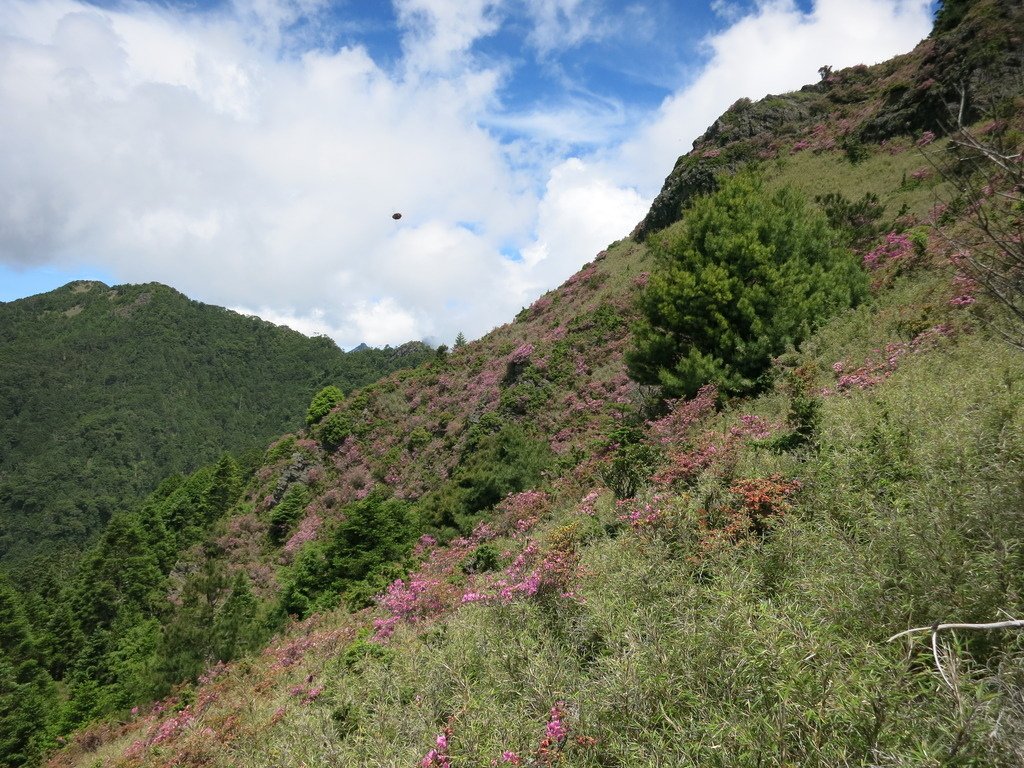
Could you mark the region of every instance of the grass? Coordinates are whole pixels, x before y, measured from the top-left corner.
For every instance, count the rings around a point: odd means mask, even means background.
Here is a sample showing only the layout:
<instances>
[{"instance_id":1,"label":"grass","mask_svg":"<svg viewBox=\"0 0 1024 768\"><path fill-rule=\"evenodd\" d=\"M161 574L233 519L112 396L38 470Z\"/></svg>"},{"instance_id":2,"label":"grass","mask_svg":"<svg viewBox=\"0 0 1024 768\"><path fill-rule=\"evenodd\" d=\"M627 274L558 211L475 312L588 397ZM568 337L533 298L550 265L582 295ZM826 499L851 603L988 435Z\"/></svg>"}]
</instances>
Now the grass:
<instances>
[{"instance_id":1,"label":"grass","mask_svg":"<svg viewBox=\"0 0 1024 768\"><path fill-rule=\"evenodd\" d=\"M699 524L704 506L727 497L732 475L714 469L686 488L649 487L665 512L660 524L635 530L623 524L610 493L601 494L592 517L580 505L580 487L557 497L536 530L493 540L499 550L518 550L529 537L546 547L572 529L580 559L576 600L549 595L498 605L467 605L420 624L401 625L385 645L354 639L366 617L334 613L293 631L282 643L309 642L295 664L276 671L273 653L239 664L212 685L217 699L175 740L146 752L146 765L412 765L421 761L447 726L453 766L489 765L508 752L546 764L539 751L553 706L562 701L570 735L548 762L564 766L1012 765L1021 722L1020 687L1012 682L1024 649L1012 634L951 638L943 662L958 684L953 692L938 680L927 644L920 638L887 643L886 637L908 626L943 620L993 620L1003 610L1021 615L1024 586L1021 497L1024 455L1024 360L966 323L939 346L905 357L892 375L873 388L823 398L817 450L778 455L747 441L731 473L760 478L780 472L803 482L794 504L761 538L746 535L709 546ZM834 359L864 354L867 346L900 336L900 316L891 310L903 300L939 291L934 274L907 278L871 306L835 320L792 362L825 374ZM712 417L701 428L724 432L746 413L777 420L785 417L786 394L771 392ZM98 765L134 765L118 756L133 738L128 734L91 755ZM223 734L233 721L235 738L204 738L205 726ZM313 701L285 691L323 687Z\"/></svg>"},{"instance_id":2,"label":"grass","mask_svg":"<svg viewBox=\"0 0 1024 768\"><path fill-rule=\"evenodd\" d=\"M887 217L894 217L905 204L909 213L923 219L948 190L932 166L928 156L940 152L945 143L941 141L924 148L906 147L893 154L875 147L866 159L854 164L840 154L829 152L816 153L805 151L780 160L777 175L773 175L774 183L791 185L812 199L839 190L851 200L859 199L867 193L874 193L886 207ZM927 178L916 182L911 175L922 170L929 172ZM841 184L842 189L837 189L838 179Z\"/></svg>"}]
</instances>

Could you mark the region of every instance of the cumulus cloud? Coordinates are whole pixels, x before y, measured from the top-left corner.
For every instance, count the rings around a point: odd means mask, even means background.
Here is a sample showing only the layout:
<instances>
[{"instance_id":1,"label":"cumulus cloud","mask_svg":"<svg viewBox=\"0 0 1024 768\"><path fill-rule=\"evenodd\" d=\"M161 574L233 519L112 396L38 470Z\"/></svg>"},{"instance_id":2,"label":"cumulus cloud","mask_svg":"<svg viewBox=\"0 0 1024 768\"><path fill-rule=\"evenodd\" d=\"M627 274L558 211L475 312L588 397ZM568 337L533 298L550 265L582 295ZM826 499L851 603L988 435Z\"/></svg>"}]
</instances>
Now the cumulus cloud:
<instances>
[{"instance_id":1,"label":"cumulus cloud","mask_svg":"<svg viewBox=\"0 0 1024 768\"><path fill-rule=\"evenodd\" d=\"M445 73L465 66L467 54L476 41L497 31L499 24L498 3L494 0L462 0L456 3L449 0L394 0L399 24L407 33L403 42L407 66L413 73Z\"/></svg>"},{"instance_id":2,"label":"cumulus cloud","mask_svg":"<svg viewBox=\"0 0 1024 768\"><path fill-rule=\"evenodd\" d=\"M194 15L136 1L103 10L76 0L4 0L0 13L0 262L18 266L47 265L67 270L84 263L127 281L163 281L200 300L247 310L310 333L327 333L343 345L397 343L418 337L450 342L458 331L478 336L563 280L638 221L675 159L731 101L813 81L817 67L883 59L927 33L927 3L908 0L818 1L812 14L803 14L789 1L764 2L707 42L706 66L618 145L569 156L561 148L576 141L596 146L620 133L626 108L614 102L570 101L555 109L503 107L503 88L515 61L477 58L474 46L496 33L516 7L529 10L531 44L546 54L602 38L600 5L582 0L519 4L494 0L394 0L403 53L399 66L383 68L363 46L325 47L313 43L327 3L322 0L237 0L225 10ZM298 30L297 19L314 19Z\"/></svg>"}]
</instances>

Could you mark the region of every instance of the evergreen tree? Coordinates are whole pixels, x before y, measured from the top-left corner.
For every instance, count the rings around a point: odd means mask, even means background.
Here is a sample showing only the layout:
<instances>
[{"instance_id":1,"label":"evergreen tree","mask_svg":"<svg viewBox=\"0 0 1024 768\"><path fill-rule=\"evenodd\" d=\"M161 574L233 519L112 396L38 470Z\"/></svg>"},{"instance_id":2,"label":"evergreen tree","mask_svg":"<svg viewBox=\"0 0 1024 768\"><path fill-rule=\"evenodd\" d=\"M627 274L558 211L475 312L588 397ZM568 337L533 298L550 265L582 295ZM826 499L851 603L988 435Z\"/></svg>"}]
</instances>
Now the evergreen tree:
<instances>
[{"instance_id":1,"label":"evergreen tree","mask_svg":"<svg viewBox=\"0 0 1024 768\"><path fill-rule=\"evenodd\" d=\"M204 491L202 495L203 508L205 513L206 523L210 523L228 511L240 493L242 484L239 467L233 457L228 454L224 454L215 466L208 486Z\"/></svg>"},{"instance_id":2,"label":"evergreen tree","mask_svg":"<svg viewBox=\"0 0 1024 768\"><path fill-rule=\"evenodd\" d=\"M259 628L259 603L252 591L249 580L244 572L239 571L233 581L230 594L217 613L213 626L214 646L214 656L217 660L226 661L236 658L257 647L263 638Z\"/></svg>"},{"instance_id":3,"label":"evergreen tree","mask_svg":"<svg viewBox=\"0 0 1024 768\"><path fill-rule=\"evenodd\" d=\"M849 253L837 245L837 238L821 213L809 207L797 192L786 188L773 192L765 189L762 179L755 172L744 172L724 181L717 192L696 202L679 227L670 229L653 245L658 265L640 299L642 319L635 329L633 349L626 356L632 376L642 383L662 385L666 396L692 396L704 383L715 382L726 394L753 390L773 357L806 339L813 327L837 311L857 302L866 294L867 277Z\"/></svg>"},{"instance_id":4,"label":"evergreen tree","mask_svg":"<svg viewBox=\"0 0 1024 768\"><path fill-rule=\"evenodd\" d=\"M317 423L327 415L333 408L344 400L344 393L336 386L330 385L317 392L311 402L306 415L306 422L308 426Z\"/></svg>"},{"instance_id":5,"label":"evergreen tree","mask_svg":"<svg viewBox=\"0 0 1024 768\"><path fill-rule=\"evenodd\" d=\"M37 649L18 594L4 581L0 579L0 765L17 766L32 762L39 756L49 740L54 700L52 681L37 660Z\"/></svg>"}]
</instances>

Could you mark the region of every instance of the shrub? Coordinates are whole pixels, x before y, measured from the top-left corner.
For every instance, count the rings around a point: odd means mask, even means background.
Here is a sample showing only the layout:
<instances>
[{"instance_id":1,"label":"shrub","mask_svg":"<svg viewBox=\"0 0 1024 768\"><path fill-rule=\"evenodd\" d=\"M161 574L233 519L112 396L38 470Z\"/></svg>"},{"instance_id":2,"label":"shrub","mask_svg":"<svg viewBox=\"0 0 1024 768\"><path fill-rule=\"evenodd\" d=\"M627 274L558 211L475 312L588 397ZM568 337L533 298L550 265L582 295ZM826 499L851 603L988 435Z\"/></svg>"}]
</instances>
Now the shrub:
<instances>
[{"instance_id":1,"label":"shrub","mask_svg":"<svg viewBox=\"0 0 1024 768\"><path fill-rule=\"evenodd\" d=\"M328 385L315 394L307 411L306 418L307 425L311 425L317 423L325 417L333 408L344 400L344 393L337 387L333 385Z\"/></svg>"},{"instance_id":2,"label":"shrub","mask_svg":"<svg viewBox=\"0 0 1024 768\"><path fill-rule=\"evenodd\" d=\"M634 348L626 355L631 374L642 383L661 384L667 396L693 396L704 383L715 382L726 394L755 390L758 378L767 370L773 357L806 339L813 328L835 312L858 302L866 293L867 279L848 252L837 245L837 238L821 214L810 208L799 194L788 188L769 193L758 174L746 171L724 182L718 192L697 202L679 229L665 233L653 247L659 265L639 300L642 318L635 330Z\"/></svg>"},{"instance_id":3,"label":"shrub","mask_svg":"<svg viewBox=\"0 0 1024 768\"><path fill-rule=\"evenodd\" d=\"M346 506L344 519L326 541L315 543L303 549L290 573L281 597L281 606L285 613L305 615L317 607L323 608L336 603L338 597L349 593L350 602L362 607L369 604L371 596L380 590L395 576L389 568L407 554L416 536L416 531L410 515L410 507L404 502L375 492L363 500Z\"/></svg>"},{"instance_id":4,"label":"shrub","mask_svg":"<svg viewBox=\"0 0 1024 768\"><path fill-rule=\"evenodd\" d=\"M304 510L311 500L310 495L306 487L300 484L294 484L287 491L276 506L271 510L269 536L275 543L280 544L285 540L293 524L301 517Z\"/></svg>"},{"instance_id":5,"label":"shrub","mask_svg":"<svg viewBox=\"0 0 1024 768\"><path fill-rule=\"evenodd\" d=\"M348 437L352 434L352 426L348 414L340 412L333 412L322 421L316 430L316 435L325 448L330 449L337 448Z\"/></svg>"}]
</instances>

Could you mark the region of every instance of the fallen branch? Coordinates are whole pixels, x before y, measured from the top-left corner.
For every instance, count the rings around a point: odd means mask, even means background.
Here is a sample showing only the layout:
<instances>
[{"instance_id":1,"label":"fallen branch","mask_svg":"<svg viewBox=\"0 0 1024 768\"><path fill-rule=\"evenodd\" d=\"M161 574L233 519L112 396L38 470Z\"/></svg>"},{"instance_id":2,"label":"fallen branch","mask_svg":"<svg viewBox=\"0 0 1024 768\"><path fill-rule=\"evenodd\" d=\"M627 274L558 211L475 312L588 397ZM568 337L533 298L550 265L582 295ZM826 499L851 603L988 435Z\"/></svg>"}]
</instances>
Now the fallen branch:
<instances>
[{"instance_id":1,"label":"fallen branch","mask_svg":"<svg viewBox=\"0 0 1024 768\"><path fill-rule=\"evenodd\" d=\"M914 628L903 631L889 638L888 643L900 637L919 632L927 632L936 633L940 631L961 629L982 630L988 630L1008 628L1024 628L1024 620L1009 620L1007 621L977 624L957 623L937 624L929 626Z\"/></svg>"},{"instance_id":2,"label":"fallen branch","mask_svg":"<svg viewBox=\"0 0 1024 768\"><path fill-rule=\"evenodd\" d=\"M957 688L946 673L943 667L940 653L938 635L940 631L961 629L980 630L986 630L1016 628L1024 628L1024 620L1009 620L998 622L976 624L960 623L952 623L942 624L937 622L931 626L914 628L903 631L889 638L888 643L901 637L920 632L930 632L932 650L936 668L943 681L952 691L956 692ZM956 698L959 702L959 694Z\"/></svg>"}]
</instances>

